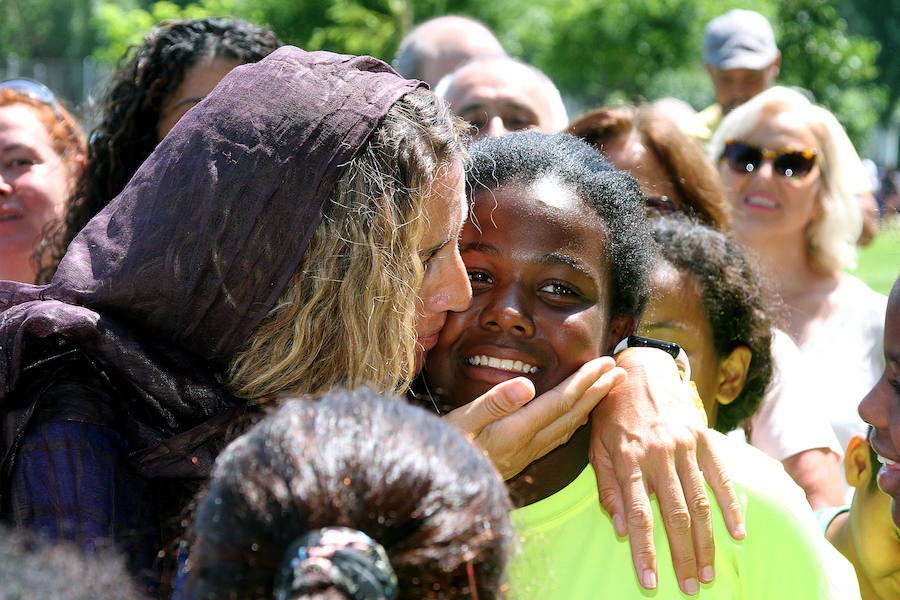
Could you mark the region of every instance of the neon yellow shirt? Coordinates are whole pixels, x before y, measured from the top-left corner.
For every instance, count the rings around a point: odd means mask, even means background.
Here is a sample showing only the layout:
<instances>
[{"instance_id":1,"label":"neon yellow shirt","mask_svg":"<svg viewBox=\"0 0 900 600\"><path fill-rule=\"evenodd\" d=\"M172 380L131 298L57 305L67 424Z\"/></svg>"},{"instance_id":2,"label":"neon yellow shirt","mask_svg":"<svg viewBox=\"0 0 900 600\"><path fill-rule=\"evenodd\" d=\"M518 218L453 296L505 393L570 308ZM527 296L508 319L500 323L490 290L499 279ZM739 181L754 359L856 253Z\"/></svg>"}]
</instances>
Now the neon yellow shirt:
<instances>
[{"instance_id":1,"label":"neon yellow shirt","mask_svg":"<svg viewBox=\"0 0 900 600\"><path fill-rule=\"evenodd\" d=\"M713 502L713 530L716 546L714 583L700 585L699 599L822 600L860 598L853 567L824 539L801 490L790 479L779 464L746 444L729 441L717 434L717 449L729 468L743 512L748 535L742 542L731 539L717 505ZM600 508L594 472L590 465L570 485L550 497L512 512L521 547L507 570L513 598L551 600L647 598L664 599L692 598L679 592L657 501L652 498L659 585L655 592L646 592L640 585L634 572L628 539L616 537L610 517Z\"/></svg>"}]
</instances>

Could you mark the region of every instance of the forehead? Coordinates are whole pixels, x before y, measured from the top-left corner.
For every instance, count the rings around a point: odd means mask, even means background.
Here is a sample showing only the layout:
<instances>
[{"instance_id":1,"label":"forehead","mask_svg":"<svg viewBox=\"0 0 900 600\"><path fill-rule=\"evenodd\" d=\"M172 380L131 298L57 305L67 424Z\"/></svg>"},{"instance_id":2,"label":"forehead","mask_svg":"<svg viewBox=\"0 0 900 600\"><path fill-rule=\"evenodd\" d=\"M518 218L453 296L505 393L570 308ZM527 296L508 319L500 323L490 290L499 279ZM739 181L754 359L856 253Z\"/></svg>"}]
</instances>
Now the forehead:
<instances>
[{"instance_id":1,"label":"forehead","mask_svg":"<svg viewBox=\"0 0 900 600\"><path fill-rule=\"evenodd\" d=\"M463 167L460 161L456 160L442 168L438 176L432 184L429 198L426 208L427 226L424 238L425 242L441 241L458 232L467 215L467 207L464 190Z\"/></svg>"},{"instance_id":2,"label":"forehead","mask_svg":"<svg viewBox=\"0 0 900 600\"><path fill-rule=\"evenodd\" d=\"M236 67L242 65L241 61L225 57L213 57L202 62L187 70L181 83L169 100L170 104L186 97L202 97L208 95L221 79Z\"/></svg>"},{"instance_id":3,"label":"forehead","mask_svg":"<svg viewBox=\"0 0 900 600\"><path fill-rule=\"evenodd\" d=\"M596 212L569 188L552 179L543 179L533 183L510 183L493 190L482 190L474 195L471 218L464 231L467 242L479 238L517 256L532 259L537 256L555 252L563 252L577 259L600 275L605 275L606 235L604 226Z\"/></svg>"},{"instance_id":4,"label":"forehead","mask_svg":"<svg viewBox=\"0 0 900 600\"><path fill-rule=\"evenodd\" d=\"M816 138L800 113L781 111L775 112L763 111L754 126L745 137L746 140L763 146L769 149L789 148L802 149L819 148Z\"/></svg>"},{"instance_id":5,"label":"forehead","mask_svg":"<svg viewBox=\"0 0 900 600\"><path fill-rule=\"evenodd\" d=\"M5 139L4 145L13 142L50 144L49 134L37 115L30 107L20 104L11 104L0 107L0 133Z\"/></svg>"},{"instance_id":6,"label":"forehead","mask_svg":"<svg viewBox=\"0 0 900 600\"><path fill-rule=\"evenodd\" d=\"M524 106L533 111L541 121L548 123L552 121L550 102L545 91L544 83L527 67L518 63L506 60L483 60L463 69L455 76L448 100L457 112L475 106L487 107L497 110L503 107Z\"/></svg>"},{"instance_id":7,"label":"forehead","mask_svg":"<svg viewBox=\"0 0 900 600\"><path fill-rule=\"evenodd\" d=\"M664 260L657 260L652 269L650 276L650 286L652 290L650 307L653 311L648 310L648 316L652 311L655 318L680 323L695 322L699 316L706 320L706 316L702 312L702 301L700 285L696 277L689 273L680 270Z\"/></svg>"},{"instance_id":8,"label":"forehead","mask_svg":"<svg viewBox=\"0 0 900 600\"><path fill-rule=\"evenodd\" d=\"M716 77L724 80L737 81L746 81L751 82L755 80L759 80L764 78L766 73L765 69L756 70L748 69L721 69L713 67L712 70Z\"/></svg>"}]
</instances>

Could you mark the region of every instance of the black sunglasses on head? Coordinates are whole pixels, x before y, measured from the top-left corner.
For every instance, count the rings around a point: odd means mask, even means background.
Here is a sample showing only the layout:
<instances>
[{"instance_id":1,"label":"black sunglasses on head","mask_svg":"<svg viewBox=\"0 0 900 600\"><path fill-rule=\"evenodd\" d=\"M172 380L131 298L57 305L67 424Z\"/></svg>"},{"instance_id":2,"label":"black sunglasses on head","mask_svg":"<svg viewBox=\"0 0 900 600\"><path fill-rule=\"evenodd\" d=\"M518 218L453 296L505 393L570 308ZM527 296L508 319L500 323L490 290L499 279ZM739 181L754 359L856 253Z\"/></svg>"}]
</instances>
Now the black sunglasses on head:
<instances>
[{"instance_id":1,"label":"black sunglasses on head","mask_svg":"<svg viewBox=\"0 0 900 600\"><path fill-rule=\"evenodd\" d=\"M792 177L797 178L805 176L812 170L816 163L817 151L813 149L798 150L784 149L777 151L765 149L755 145L740 141L727 140L721 159L726 161L733 171L740 174L746 174L753 173L766 160L770 160L774 172L784 177Z\"/></svg>"}]
</instances>

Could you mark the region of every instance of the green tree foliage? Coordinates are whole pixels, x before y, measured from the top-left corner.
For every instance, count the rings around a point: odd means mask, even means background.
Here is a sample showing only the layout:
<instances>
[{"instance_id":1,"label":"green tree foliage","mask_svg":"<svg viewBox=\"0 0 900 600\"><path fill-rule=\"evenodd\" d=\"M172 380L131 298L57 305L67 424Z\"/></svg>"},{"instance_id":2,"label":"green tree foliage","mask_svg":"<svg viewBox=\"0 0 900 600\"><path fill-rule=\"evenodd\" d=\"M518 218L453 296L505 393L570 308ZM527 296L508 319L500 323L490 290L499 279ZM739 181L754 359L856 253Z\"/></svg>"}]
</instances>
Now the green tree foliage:
<instances>
[{"instance_id":1,"label":"green tree foliage","mask_svg":"<svg viewBox=\"0 0 900 600\"><path fill-rule=\"evenodd\" d=\"M71 0L64 2L56 0L0 0L0 58L12 55L22 58L81 58L90 54L96 42L95 31L91 24L92 0Z\"/></svg>"},{"instance_id":2,"label":"green tree foliage","mask_svg":"<svg viewBox=\"0 0 900 600\"><path fill-rule=\"evenodd\" d=\"M809 89L815 96L817 101L834 111L853 139L860 141L878 120L884 99L880 89L875 83L877 68L875 64L879 51L879 44L870 38L849 34L846 20L840 16L835 6L827 0L793 0L784 3L779 14L779 44L783 55L780 82Z\"/></svg>"},{"instance_id":3,"label":"green tree foliage","mask_svg":"<svg viewBox=\"0 0 900 600\"><path fill-rule=\"evenodd\" d=\"M900 2L873 2L869 0L845 0L842 5L842 13L847 16L851 29L875 39L881 46L875 63L879 71L879 81L885 88L885 100L882 106L880 117L881 123L886 124L895 115L900 96L900 60L896 57L900 56Z\"/></svg>"},{"instance_id":4,"label":"green tree foliage","mask_svg":"<svg viewBox=\"0 0 900 600\"><path fill-rule=\"evenodd\" d=\"M92 54L100 63L113 65L121 58L130 46L141 43L141 39L155 24L172 19L192 19L234 15L239 7L234 0L204 0L199 3L178 4L167 0L157 1L147 5L111 0L101 0L96 6L91 23L92 27L98 31L101 42L93 50Z\"/></svg>"}]
</instances>

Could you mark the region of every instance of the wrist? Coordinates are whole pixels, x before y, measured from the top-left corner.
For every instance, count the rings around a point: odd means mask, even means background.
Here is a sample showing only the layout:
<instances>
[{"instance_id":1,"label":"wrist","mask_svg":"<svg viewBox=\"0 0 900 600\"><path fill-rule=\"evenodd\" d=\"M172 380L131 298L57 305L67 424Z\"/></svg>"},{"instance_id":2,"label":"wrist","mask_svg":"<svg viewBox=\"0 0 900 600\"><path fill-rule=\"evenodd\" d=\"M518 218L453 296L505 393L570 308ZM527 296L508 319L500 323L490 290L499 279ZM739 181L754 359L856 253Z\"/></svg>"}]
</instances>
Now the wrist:
<instances>
[{"instance_id":1,"label":"wrist","mask_svg":"<svg viewBox=\"0 0 900 600\"><path fill-rule=\"evenodd\" d=\"M685 352L677 343L658 339L632 335L620 341L613 351L618 365L621 356L630 349L643 348L661 351L673 359L679 372L680 378L684 381L689 381L691 378L691 369L689 360Z\"/></svg>"}]
</instances>

